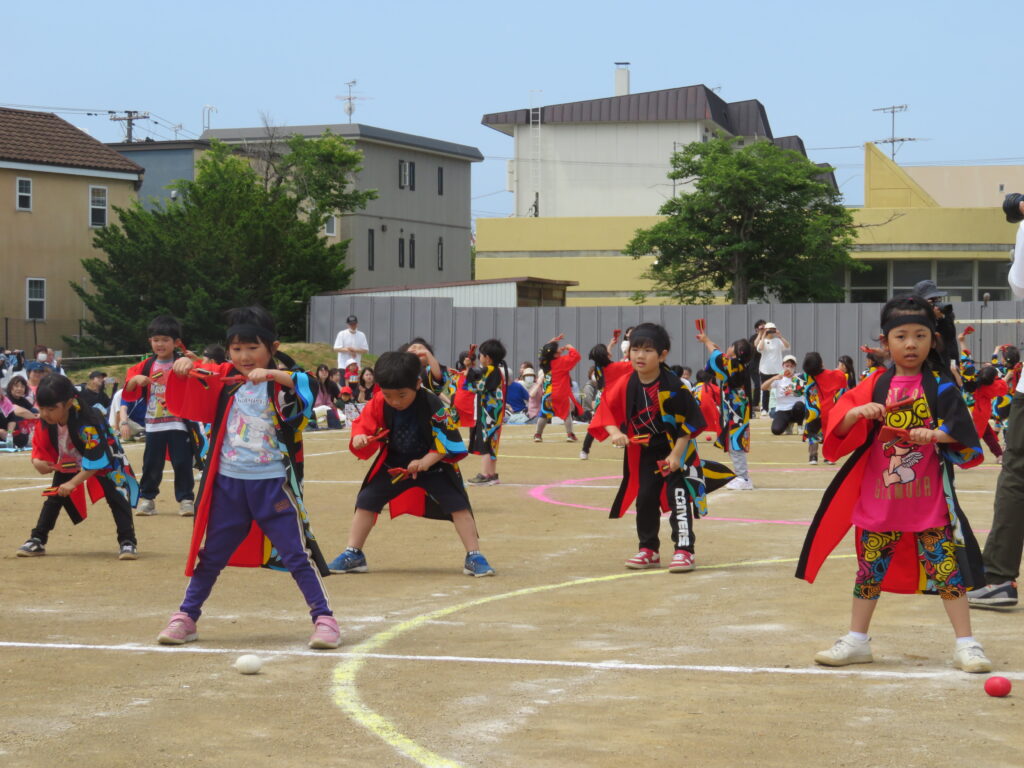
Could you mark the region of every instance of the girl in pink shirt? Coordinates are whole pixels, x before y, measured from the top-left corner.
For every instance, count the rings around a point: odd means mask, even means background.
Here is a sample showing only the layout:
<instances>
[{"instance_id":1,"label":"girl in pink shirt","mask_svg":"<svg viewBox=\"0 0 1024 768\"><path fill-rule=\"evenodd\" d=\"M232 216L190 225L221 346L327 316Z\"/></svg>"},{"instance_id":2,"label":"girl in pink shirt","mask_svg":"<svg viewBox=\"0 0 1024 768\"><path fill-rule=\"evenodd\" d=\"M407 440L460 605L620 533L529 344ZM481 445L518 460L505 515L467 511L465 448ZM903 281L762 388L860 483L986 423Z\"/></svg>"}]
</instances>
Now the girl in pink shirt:
<instances>
[{"instance_id":1,"label":"girl in pink shirt","mask_svg":"<svg viewBox=\"0 0 1024 768\"><path fill-rule=\"evenodd\" d=\"M972 634L967 590L985 584L979 547L957 500L953 480L953 466L970 467L983 460L978 437L959 388L936 356L935 318L930 304L914 295L890 300L881 311L882 343L891 355L892 367L878 370L838 400L825 425L824 455L829 461L853 453L829 487L808 532L796 576L812 582L826 557L854 525L856 530L857 564L849 633L815 656L816 663L832 667L873 661L867 629L882 591L904 593L925 592L939 595L956 635L953 663L965 672L990 672L991 664Z\"/></svg>"}]
</instances>

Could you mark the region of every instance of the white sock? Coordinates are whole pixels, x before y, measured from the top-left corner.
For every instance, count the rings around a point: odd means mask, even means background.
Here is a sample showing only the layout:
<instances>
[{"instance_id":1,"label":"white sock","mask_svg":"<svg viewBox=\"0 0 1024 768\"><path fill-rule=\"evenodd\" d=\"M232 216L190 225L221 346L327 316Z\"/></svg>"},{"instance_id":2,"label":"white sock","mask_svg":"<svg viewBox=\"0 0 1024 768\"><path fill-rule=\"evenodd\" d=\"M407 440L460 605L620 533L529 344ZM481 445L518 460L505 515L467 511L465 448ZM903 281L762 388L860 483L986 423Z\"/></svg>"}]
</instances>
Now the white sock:
<instances>
[{"instance_id":1,"label":"white sock","mask_svg":"<svg viewBox=\"0 0 1024 768\"><path fill-rule=\"evenodd\" d=\"M964 637L956 637L956 647L961 647L966 645L978 643L973 636L968 636Z\"/></svg>"},{"instance_id":2,"label":"white sock","mask_svg":"<svg viewBox=\"0 0 1024 768\"><path fill-rule=\"evenodd\" d=\"M869 642L869 636L865 633L850 631L847 636L850 639L856 642L860 643Z\"/></svg>"}]
</instances>

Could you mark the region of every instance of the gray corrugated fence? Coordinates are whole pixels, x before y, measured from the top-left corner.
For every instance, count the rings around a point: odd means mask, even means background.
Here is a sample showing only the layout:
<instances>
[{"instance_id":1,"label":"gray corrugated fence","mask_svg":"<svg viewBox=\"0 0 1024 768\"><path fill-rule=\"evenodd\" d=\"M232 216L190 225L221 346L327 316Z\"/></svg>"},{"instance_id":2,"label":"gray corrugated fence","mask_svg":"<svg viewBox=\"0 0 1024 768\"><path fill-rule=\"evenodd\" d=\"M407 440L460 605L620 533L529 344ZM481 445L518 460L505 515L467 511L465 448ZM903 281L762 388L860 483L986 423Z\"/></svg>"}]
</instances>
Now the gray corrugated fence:
<instances>
[{"instance_id":1,"label":"gray corrugated fence","mask_svg":"<svg viewBox=\"0 0 1024 768\"><path fill-rule=\"evenodd\" d=\"M658 322L669 330L673 346L667 362L698 368L706 363L706 351L695 339L695 319L706 318L709 336L723 347L738 338L751 336L754 322L764 318L777 324L782 334L791 342L799 361L807 351L819 351L827 366L834 366L838 355L851 355L859 368L864 362L858 346L869 343L878 333L880 304L802 304L697 306L488 308L453 308L451 299L389 297L376 298L329 295L311 298L309 341L331 344L349 314L355 314L368 338L371 354L391 350L419 335L431 342L440 361L451 365L459 351L492 337L500 338L509 350L508 363L514 373L521 361L535 361L539 347L560 332L581 352L584 361L574 375L585 375L587 353L594 344L607 342L612 330L647 322ZM983 306L981 302L964 302L953 305L960 328L968 321L978 330L970 340L980 359L986 359L996 344L1024 341L1024 302L1003 301Z\"/></svg>"}]
</instances>

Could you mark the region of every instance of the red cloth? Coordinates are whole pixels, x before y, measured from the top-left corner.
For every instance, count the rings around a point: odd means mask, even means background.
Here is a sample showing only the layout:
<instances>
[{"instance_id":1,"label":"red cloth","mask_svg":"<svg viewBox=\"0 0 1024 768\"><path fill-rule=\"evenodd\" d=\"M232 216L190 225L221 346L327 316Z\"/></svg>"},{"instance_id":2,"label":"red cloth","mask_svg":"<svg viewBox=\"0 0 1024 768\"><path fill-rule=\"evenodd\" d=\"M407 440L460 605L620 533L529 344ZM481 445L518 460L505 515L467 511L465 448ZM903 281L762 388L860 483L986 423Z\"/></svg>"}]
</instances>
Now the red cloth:
<instances>
[{"instance_id":1,"label":"red cloth","mask_svg":"<svg viewBox=\"0 0 1024 768\"><path fill-rule=\"evenodd\" d=\"M830 415L837 401L837 395L848 387L848 378L846 373L838 369L826 369L813 378L818 388L822 430L825 430Z\"/></svg>"},{"instance_id":2,"label":"red cloth","mask_svg":"<svg viewBox=\"0 0 1024 768\"><path fill-rule=\"evenodd\" d=\"M633 370L632 364L627 360L611 363L602 370L605 382L605 389L612 385L621 377L627 377Z\"/></svg>"},{"instance_id":3,"label":"red cloth","mask_svg":"<svg viewBox=\"0 0 1024 768\"><path fill-rule=\"evenodd\" d=\"M49 431L45 423L39 422L38 427L33 432L31 458L40 460L55 464L59 461L59 448L52 444ZM104 497L104 491L95 476L91 476L81 485L74 489L69 497L78 515L83 519L87 519L86 489L88 489L90 502L95 503ZM96 474L105 474L102 471Z\"/></svg>"},{"instance_id":4,"label":"red cloth","mask_svg":"<svg viewBox=\"0 0 1024 768\"><path fill-rule=\"evenodd\" d=\"M1002 379L997 378L992 384L979 387L974 391L975 404L972 410L972 419L979 437L983 436L988 426L988 422L992 418L993 410L992 404L994 400L1009 393L1009 388L1006 382Z\"/></svg>"},{"instance_id":5,"label":"red cloth","mask_svg":"<svg viewBox=\"0 0 1024 768\"><path fill-rule=\"evenodd\" d=\"M476 425L475 414L476 392L465 388L466 371L462 370L451 374L456 377L455 386L452 405L457 413L459 426L470 428Z\"/></svg>"},{"instance_id":6,"label":"red cloth","mask_svg":"<svg viewBox=\"0 0 1024 768\"><path fill-rule=\"evenodd\" d=\"M606 385L599 405L588 427L588 433L598 440L603 441L608 438L607 426L617 426L629 437L634 434L626 413L626 397L630 376L620 376L610 385ZM613 503L610 516L619 517L624 515L637 496L639 488L639 474L640 444L629 442L625 448L624 486L617 498L618 504ZM667 507L663 503L663 511Z\"/></svg>"},{"instance_id":7,"label":"red cloth","mask_svg":"<svg viewBox=\"0 0 1024 768\"><path fill-rule=\"evenodd\" d=\"M570 406L574 405L578 411L583 411L573 395L570 377L570 372L581 359L581 355L575 348L567 346L562 348L557 356L550 363L551 383L551 392L550 401L552 413L564 420L570 415Z\"/></svg>"},{"instance_id":8,"label":"red cloth","mask_svg":"<svg viewBox=\"0 0 1024 768\"><path fill-rule=\"evenodd\" d=\"M701 432L709 430L716 433L720 419L721 395L719 387L711 382L705 382L702 386L700 392L699 406L706 423L705 428Z\"/></svg>"},{"instance_id":9,"label":"red cloth","mask_svg":"<svg viewBox=\"0 0 1024 768\"><path fill-rule=\"evenodd\" d=\"M187 420L211 424L215 421L223 385L221 377L232 374L235 370L230 362L221 364L207 363L195 367L212 371L219 375L200 380L192 377L181 377L173 373L167 374L165 397L168 410L175 415ZM192 576L197 559L208 525L215 478L217 474L225 430L223 426L217 433L211 435L211 443L206 461L206 467L197 504L185 575ZM265 561L265 535L254 521L248 534L229 560L228 565L242 567L260 567ZM233 396L225 403L225 417L233 402Z\"/></svg>"}]
</instances>

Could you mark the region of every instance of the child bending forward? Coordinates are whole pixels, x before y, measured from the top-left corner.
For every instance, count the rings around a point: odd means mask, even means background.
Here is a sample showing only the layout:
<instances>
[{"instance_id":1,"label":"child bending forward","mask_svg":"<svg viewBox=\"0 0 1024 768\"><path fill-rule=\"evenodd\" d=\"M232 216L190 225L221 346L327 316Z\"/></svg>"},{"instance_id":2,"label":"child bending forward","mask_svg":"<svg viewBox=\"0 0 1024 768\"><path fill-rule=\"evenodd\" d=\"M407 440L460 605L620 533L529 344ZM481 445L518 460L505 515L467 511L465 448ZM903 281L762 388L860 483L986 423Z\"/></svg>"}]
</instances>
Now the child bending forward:
<instances>
[{"instance_id":1,"label":"child bending forward","mask_svg":"<svg viewBox=\"0 0 1024 768\"><path fill-rule=\"evenodd\" d=\"M669 571L675 573L691 571L696 567L693 526L694 517L707 514L706 492L724 484L735 476L724 467L716 464L702 465L693 438L707 426L700 408L686 386L663 364L671 346L668 334L660 325L645 323L634 327L630 337L629 357L634 373L620 378L606 389L588 430L599 441L610 437L614 445L625 448L622 483L610 511L610 518L620 518L635 498L636 502L636 526L640 550L624 564L631 569L655 568L660 565L660 521L662 509L669 511L674 552ZM705 471L715 478L706 489Z\"/></svg>"},{"instance_id":2,"label":"child bending forward","mask_svg":"<svg viewBox=\"0 0 1024 768\"><path fill-rule=\"evenodd\" d=\"M992 669L980 643L973 638L966 590L985 584L981 552L955 494L953 465L968 468L982 461L980 444L965 403L949 372L932 353L937 340L933 311L926 300L913 296L892 299L881 311L883 344L891 354L893 366L877 371L839 399L825 425L824 456L832 460L853 452L828 489L806 537L796 576L813 582L823 562L853 524L856 529L857 570L853 594L850 632L814 657L817 664L839 666L874 661L867 631L881 591L901 593L927 592L939 595L956 635L953 663L965 672L980 673Z\"/></svg>"},{"instance_id":3,"label":"child bending forward","mask_svg":"<svg viewBox=\"0 0 1024 768\"><path fill-rule=\"evenodd\" d=\"M339 647L340 635L321 577L329 573L311 532L302 499L302 429L311 416L316 394L316 380L305 372L278 370L273 363L279 344L273 319L260 306L231 310L227 338L230 362L196 367L189 357L178 358L168 378L166 396L168 410L185 418L212 424L209 458L203 477L186 572L191 577L183 602L157 640L163 644L176 645L197 640L196 623L221 571L226 565L263 566L290 571L306 601L315 628L308 645L319 650Z\"/></svg>"},{"instance_id":4,"label":"child bending forward","mask_svg":"<svg viewBox=\"0 0 1024 768\"><path fill-rule=\"evenodd\" d=\"M385 352L376 362L374 372L379 389L353 426L350 451L360 459L368 459L379 452L359 491L346 549L329 564L330 571L336 573L364 573L369 569L362 548L384 506L388 505L392 518L404 514L451 520L466 550L462 573L478 577L494 575L494 571L480 551L476 526L457 462L465 457L467 450L457 429L452 425L447 408L438 397L421 386L421 362L413 352Z\"/></svg>"}]
</instances>

